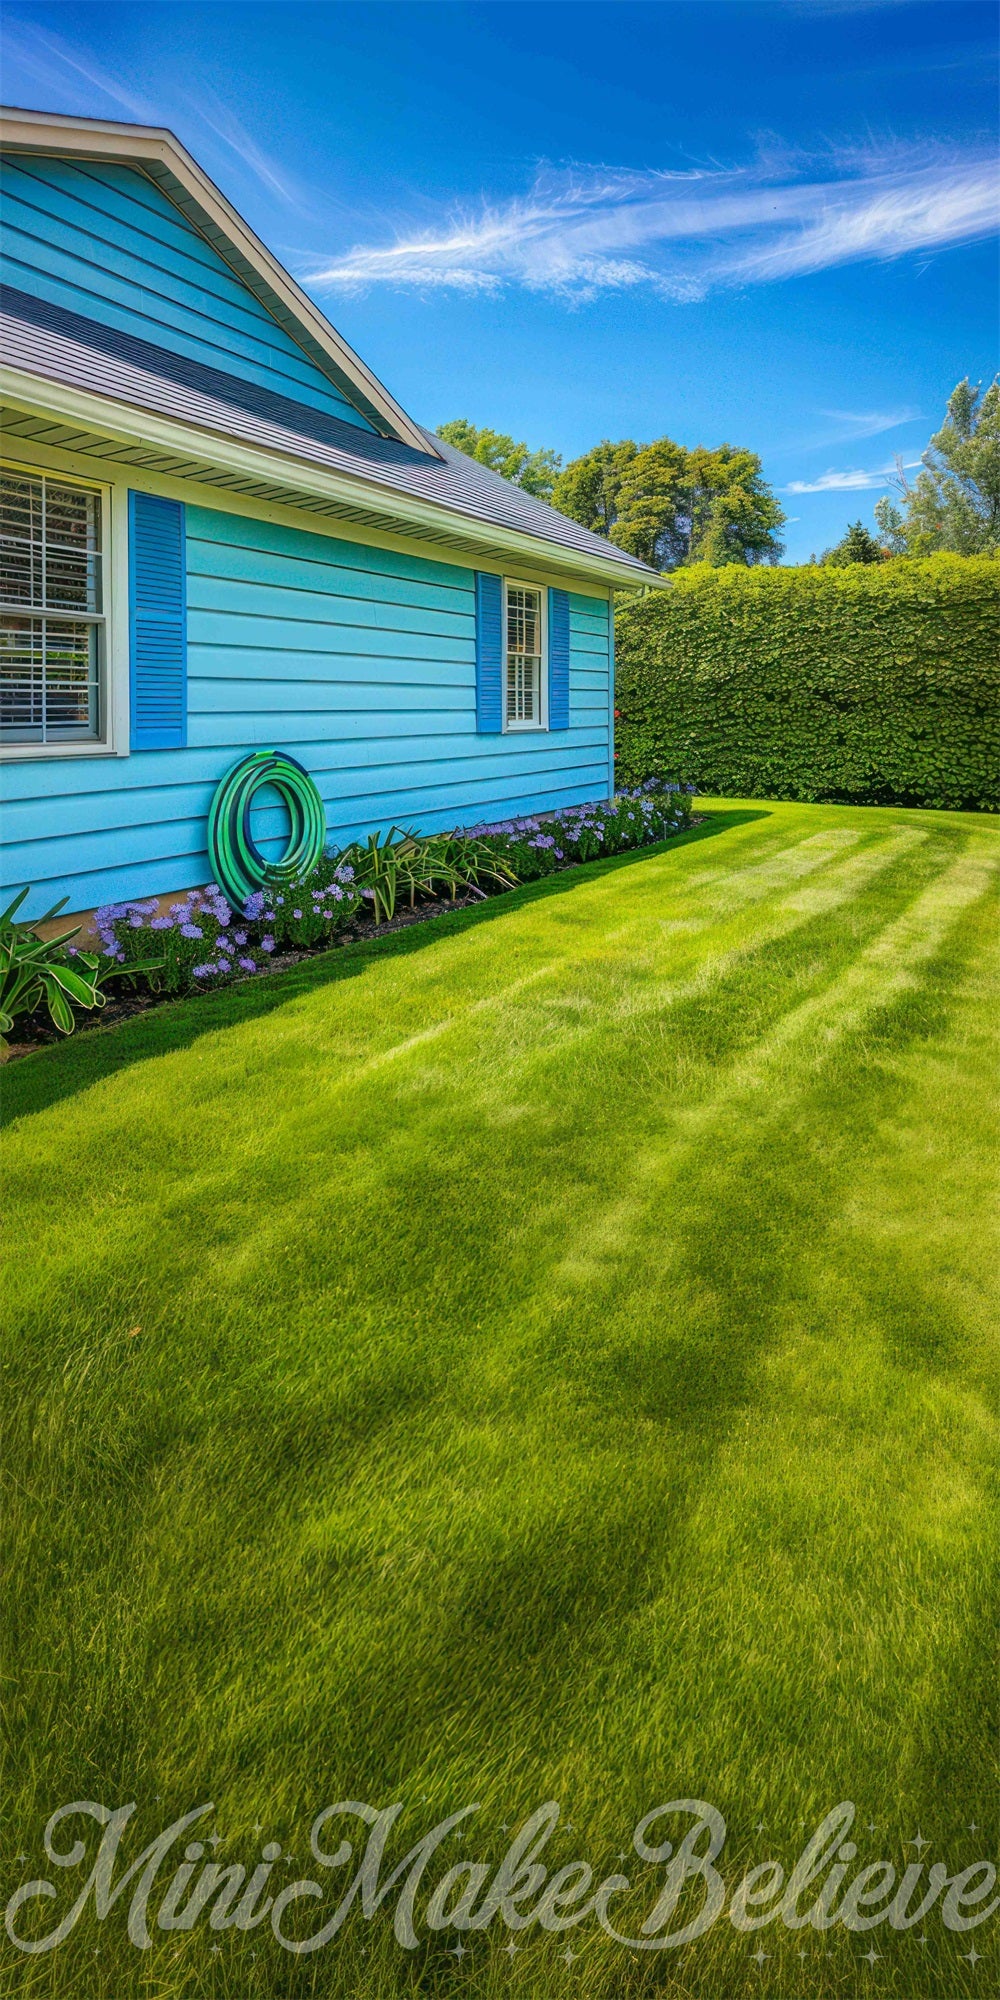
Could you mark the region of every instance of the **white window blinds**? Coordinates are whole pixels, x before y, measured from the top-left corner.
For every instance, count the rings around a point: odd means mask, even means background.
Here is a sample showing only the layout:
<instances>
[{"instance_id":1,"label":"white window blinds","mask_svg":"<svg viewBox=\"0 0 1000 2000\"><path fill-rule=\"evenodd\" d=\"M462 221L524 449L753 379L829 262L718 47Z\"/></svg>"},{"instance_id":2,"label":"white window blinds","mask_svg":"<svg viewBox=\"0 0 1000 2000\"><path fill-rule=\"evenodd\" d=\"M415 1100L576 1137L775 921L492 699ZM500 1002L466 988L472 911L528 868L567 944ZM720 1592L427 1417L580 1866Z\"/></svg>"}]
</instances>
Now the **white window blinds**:
<instances>
[{"instance_id":1,"label":"white window blinds","mask_svg":"<svg viewBox=\"0 0 1000 2000\"><path fill-rule=\"evenodd\" d=\"M101 495L42 475L5 472L0 477L0 740L9 745L59 743L99 738L101 731L101 662L103 647L104 607Z\"/></svg>"}]
</instances>

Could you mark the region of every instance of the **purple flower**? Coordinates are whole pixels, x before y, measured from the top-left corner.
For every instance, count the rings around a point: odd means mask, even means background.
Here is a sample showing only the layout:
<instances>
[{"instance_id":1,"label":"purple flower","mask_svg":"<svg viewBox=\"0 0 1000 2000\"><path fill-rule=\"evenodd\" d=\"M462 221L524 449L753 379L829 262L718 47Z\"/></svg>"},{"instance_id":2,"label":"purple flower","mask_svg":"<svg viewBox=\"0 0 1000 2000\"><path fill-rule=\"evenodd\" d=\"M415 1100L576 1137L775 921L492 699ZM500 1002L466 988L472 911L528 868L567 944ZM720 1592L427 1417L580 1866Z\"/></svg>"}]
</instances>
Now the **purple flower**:
<instances>
[{"instance_id":1,"label":"purple flower","mask_svg":"<svg viewBox=\"0 0 1000 2000\"><path fill-rule=\"evenodd\" d=\"M237 930L232 933L233 942L238 946L242 946L246 944L247 940L247 932L244 930Z\"/></svg>"},{"instance_id":2,"label":"purple flower","mask_svg":"<svg viewBox=\"0 0 1000 2000\"><path fill-rule=\"evenodd\" d=\"M248 897L244 907L244 916L251 921L257 921L263 913L265 902L264 891L256 890Z\"/></svg>"},{"instance_id":3,"label":"purple flower","mask_svg":"<svg viewBox=\"0 0 1000 2000\"><path fill-rule=\"evenodd\" d=\"M202 929L190 922L186 922L181 925L181 934L186 937L193 939L201 939L204 934Z\"/></svg>"},{"instance_id":4,"label":"purple flower","mask_svg":"<svg viewBox=\"0 0 1000 2000\"><path fill-rule=\"evenodd\" d=\"M295 909L292 913L294 920L299 921L302 917L302 913L301 909Z\"/></svg>"},{"instance_id":5,"label":"purple flower","mask_svg":"<svg viewBox=\"0 0 1000 2000\"><path fill-rule=\"evenodd\" d=\"M275 939L271 936L265 936L261 941L261 949L268 953L272 953L275 949Z\"/></svg>"},{"instance_id":6,"label":"purple flower","mask_svg":"<svg viewBox=\"0 0 1000 2000\"><path fill-rule=\"evenodd\" d=\"M208 964L204 964L192 967L192 976L195 978L202 978L208 976L215 968Z\"/></svg>"},{"instance_id":7,"label":"purple flower","mask_svg":"<svg viewBox=\"0 0 1000 2000\"><path fill-rule=\"evenodd\" d=\"M150 925L150 930L159 932L173 928L173 920L168 916L159 916L153 918Z\"/></svg>"},{"instance_id":8,"label":"purple flower","mask_svg":"<svg viewBox=\"0 0 1000 2000\"><path fill-rule=\"evenodd\" d=\"M217 961L217 969L223 971L228 972L231 968L231 960L220 955Z\"/></svg>"},{"instance_id":9,"label":"purple flower","mask_svg":"<svg viewBox=\"0 0 1000 2000\"><path fill-rule=\"evenodd\" d=\"M143 913L135 909L130 913L129 920L129 927L134 930L143 928Z\"/></svg>"},{"instance_id":10,"label":"purple flower","mask_svg":"<svg viewBox=\"0 0 1000 2000\"><path fill-rule=\"evenodd\" d=\"M556 848L555 853L555 858L562 860L564 857L563 851Z\"/></svg>"},{"instance_id":11,"label":"purple flower","mask_svg":"<svg viewBox=\"0 0 1000 2000\"><path fill-rule=\"evenodd\" d=\"M248 972L255 972L256 968L255 960L247 956L241 956L238 961L240 968Z\"/></svg>"}]
</instances>

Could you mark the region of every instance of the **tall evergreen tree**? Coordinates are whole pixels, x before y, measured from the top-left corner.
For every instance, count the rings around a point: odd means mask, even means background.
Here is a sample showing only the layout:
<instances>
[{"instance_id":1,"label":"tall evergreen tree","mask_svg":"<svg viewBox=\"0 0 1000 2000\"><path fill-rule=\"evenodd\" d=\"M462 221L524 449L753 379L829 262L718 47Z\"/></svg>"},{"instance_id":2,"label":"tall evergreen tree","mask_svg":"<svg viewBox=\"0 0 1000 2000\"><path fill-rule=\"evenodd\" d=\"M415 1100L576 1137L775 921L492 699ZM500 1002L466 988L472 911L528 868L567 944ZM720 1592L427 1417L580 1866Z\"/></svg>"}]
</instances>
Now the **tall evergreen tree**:
<instances>
[{"instance_id":1,"label":"tall evergreen tree","mask_svg":"<svg viewBox=\"0 0 1000 2000\"><path fill-rule=\"evenodd\" d=\"M859 519L850 525L840 541L822 554L820 560L823 565L846 566L856 563L872 564L884 561L889 552L870 532Z\"/></svg>"},{"instance_id":2,"label":"tall evergreen tree","mask_svg":"<svg viewBox=\"0 0 1000 2000\"><path fill-rule=\"evenodd\" d=\"M897 484L898 499L885 495L875 506L875 520L890 552L921 556L941 550L962 554L1000 554L1000 378L995 378L984 394L966 378L956 386L949 400L945 422L930 440L918 478L910 486L900 468Z\"/></svg>"}]
</instances>

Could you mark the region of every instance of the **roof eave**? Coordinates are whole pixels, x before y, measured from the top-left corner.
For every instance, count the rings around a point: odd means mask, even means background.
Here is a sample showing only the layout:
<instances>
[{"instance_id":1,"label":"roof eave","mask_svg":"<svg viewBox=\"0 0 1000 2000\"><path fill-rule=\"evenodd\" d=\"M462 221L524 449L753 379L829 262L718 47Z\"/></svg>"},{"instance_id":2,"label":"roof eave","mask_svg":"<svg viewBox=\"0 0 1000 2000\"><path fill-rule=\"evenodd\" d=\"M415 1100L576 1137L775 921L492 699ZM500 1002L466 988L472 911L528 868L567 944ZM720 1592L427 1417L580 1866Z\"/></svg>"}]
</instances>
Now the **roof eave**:
<instances>
[{"instance_id":1,"label":"roof eave","mask_svg":"<svg viewBox=\"0 0 1000 2000\"><path fill-rule=\"evenodd\" d=\"M278 449L251 444L224 434L22 370L1 366L0 392L11 405L26 411L74 421L113 440L202 459L204 463L227 473L280 482L307 495L326 497L372 515L384 514L389 522L405 521L416 540L422 531L447 532L455 542L468 545L470 554L485 545L533 561L536 567L568 572L617 590L664 588L668 579L644 565L628 563L498 524L488 519L436 501L419 498L386 483L330 469Z\"/></svg>"},{"instance_id":2,"label":"roof eave","mask_svg":"<svg viewBox=\"0 0 1000 2000\"><path fill-rule=\"evenodd\" d=\"M275 258L169 129L5 107L0 108L0 144L6 151L128 163L147 173L213 246L312 359L322 367L382 434L395 437L427 455L442 456L428 439Z\"/></svg>"}]
</instances>

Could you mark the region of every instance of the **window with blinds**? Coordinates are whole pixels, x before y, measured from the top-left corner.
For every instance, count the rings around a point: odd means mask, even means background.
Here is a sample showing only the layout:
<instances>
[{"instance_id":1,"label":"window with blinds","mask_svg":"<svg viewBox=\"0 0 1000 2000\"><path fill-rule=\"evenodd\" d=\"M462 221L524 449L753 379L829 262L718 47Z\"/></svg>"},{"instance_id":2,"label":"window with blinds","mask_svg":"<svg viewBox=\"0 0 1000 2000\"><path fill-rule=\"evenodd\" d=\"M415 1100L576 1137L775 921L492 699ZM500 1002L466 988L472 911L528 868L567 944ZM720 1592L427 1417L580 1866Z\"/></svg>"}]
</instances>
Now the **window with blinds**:
<instances>
[{"instance_id":1,"label":"window with blinds","mask_svg":"<svg viewBox=\"0 0 1000 2000\"><path fill-rule=\"evenodd\" d=\"M7 746L57 744L99 740L102 733L102 664L104 652L104 601L101 494L45 475L4 472L0 475L0 743Z\"/></svg>"},{"instance_id":2,"label":"window with blinds","mask_svg":"<svg viewBox=\"0 0 1000 2000\"><path fill-rule=\"evenodd\" d=\"M509 581L506 587L506 724L508 728L541 726L543 722L543 669L544 643L542 590Z\"/></svg>"}]
</instances>

